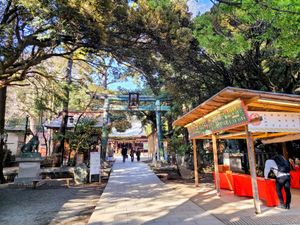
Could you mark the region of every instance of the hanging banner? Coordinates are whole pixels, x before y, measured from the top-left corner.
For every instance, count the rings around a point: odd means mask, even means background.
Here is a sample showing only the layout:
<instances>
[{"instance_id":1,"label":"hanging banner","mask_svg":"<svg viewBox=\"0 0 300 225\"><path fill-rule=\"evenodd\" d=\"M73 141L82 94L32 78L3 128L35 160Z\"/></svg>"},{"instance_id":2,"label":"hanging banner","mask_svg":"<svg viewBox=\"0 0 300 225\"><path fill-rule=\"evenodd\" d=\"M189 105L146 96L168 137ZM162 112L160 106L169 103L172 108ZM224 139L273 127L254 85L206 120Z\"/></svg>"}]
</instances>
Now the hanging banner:
<instances>
[{"instance_id":1,"label":"hanging banner","mask_svg":"<svg viewBox=\"0 0 300 225\"><path fill-rule=\"evenodd\" d=\"M202 136L211 134L219 131L228 129L240 126L248 123L248 118L246 109L243 103L240 99L238 99L212 112L190 124L186 126L189 132L189 135L191 139L198 136Z\"/></svg>"},{"instance_id":2,"label":"hanging banner","mask_svg":"<svg viewBox=\"0 0 300 225\"><path fill-rule=\"evenodd\" d=\"M254 132L300 132L300 113L277 112L276 112L254 111L248 111L248 113L250 120L256 118L261 117L262 119L263 120L252 123L249 123L248 127L249 131Z\"/></svg>"}]
</instances>

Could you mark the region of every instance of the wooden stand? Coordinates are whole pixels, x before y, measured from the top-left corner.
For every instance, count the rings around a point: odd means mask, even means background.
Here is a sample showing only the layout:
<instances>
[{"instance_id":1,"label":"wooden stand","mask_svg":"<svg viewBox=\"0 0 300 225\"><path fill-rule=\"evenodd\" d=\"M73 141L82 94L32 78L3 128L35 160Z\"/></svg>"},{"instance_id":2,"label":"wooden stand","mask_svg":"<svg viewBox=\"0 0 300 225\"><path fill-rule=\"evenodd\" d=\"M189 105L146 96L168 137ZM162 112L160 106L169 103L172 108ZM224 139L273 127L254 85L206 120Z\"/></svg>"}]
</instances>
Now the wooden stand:
<instances>
[{"instance_id":1,"label":"wooden stand","mask_svg":"<svg viewBox=\"0 0 300 225\"><path fill-rule=\"evenodd\" d=\"M250 170L252 183L252 187L254 203L255 211L256 214L260 214L261 212L260 203L259 198L257 181L256 172L256 166L255 159L254 148L253 139L251 134L248 130L248 126L245 126L246 138L247 144L247 148L249 163Z\"/></svg>"},{"instance_id":2,"label":"wooden stand","mask_svg":"<svg viewBox=\"0 0 300 225\"><path fill-rule=\"evenodd\" d=\"M217 195L219 196L221 195L220 190L220 184L219 171L218 164L217 147L217 141L216 136L214 133L212 136L213 151L214 161L215 174L216 180L215 178L216 182L216 187Z\"/></svg>"},{"instance_id":3,"label":"wooden stand","mask_svg":"<svg viewBox=\"0 0 300 225\"><path fill-rule=\"evenodd\" d=\"M193 147L194 163L194 168L195 182L195 186L198 187L199 185L198 169L197 160L197 150L196 141L197 140L193 139Z\"/></svg>"}]
</instances>

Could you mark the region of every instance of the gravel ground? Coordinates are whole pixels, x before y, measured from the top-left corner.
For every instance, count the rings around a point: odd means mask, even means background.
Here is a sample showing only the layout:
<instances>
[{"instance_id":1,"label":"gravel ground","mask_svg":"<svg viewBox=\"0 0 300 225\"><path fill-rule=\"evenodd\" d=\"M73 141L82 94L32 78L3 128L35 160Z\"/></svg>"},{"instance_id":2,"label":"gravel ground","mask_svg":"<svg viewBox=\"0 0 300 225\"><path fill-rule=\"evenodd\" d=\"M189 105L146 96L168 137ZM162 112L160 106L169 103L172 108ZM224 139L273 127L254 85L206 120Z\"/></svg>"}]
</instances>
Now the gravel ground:
<instances>
[{"instance_id":1,"label":"gravel ground","mask_svg":"<svg viewBox=\"0 0 300 225\"><path fill-rule=\"evenodd\" d=\"M71 224L86 224L94 209L96 204L100 197L106 184L93 183L93 184L78 186L71 186L68 188L57 186L56 187L44 185L36 189L26 188L12 188L5 184L0 186L0 224L11 225L21 224L26 225L65 224L63 225Z\"/></svg>"}]
</instances>

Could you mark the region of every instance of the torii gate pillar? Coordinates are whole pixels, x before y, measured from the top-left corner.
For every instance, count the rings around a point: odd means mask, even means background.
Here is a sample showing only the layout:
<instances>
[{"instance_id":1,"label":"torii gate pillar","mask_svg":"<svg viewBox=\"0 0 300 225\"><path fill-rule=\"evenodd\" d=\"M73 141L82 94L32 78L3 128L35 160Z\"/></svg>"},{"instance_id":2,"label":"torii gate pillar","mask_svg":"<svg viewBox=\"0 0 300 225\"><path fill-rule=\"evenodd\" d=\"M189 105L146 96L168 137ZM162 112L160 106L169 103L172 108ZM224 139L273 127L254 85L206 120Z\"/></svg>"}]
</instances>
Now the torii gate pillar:
<instances>
[{"instance_id":1,"label":"torii gate pillar","mask_svg":"<svg viewBox=\"0 0 300 225\"><path fill-rule=\"evenodd\" d=\"M104 159L105 159L106 155L106 152L108 140L108 119L109 113L108 115L109 105L109 100L107 96L105 96L103 108L103 123L102 127L101 142L101 158Z\"/></svg>"},{"instance_id":2,"label":"torii gate pillar","mask_svg":"<svg viewBox=\"0 0 300 225\"><path fill-rule=\"evenodd\" d=\"M156 105L156 109L155 111L156 115L157 131L158 146L157 147L157 160L160 160L160 156L164 157L165 160L167 160L166 150L165 152L164 150L162 140L162 132L161 115L160 111L161 109L160 100L156 100L155 105Z\"/></svg>"}]
</instances>

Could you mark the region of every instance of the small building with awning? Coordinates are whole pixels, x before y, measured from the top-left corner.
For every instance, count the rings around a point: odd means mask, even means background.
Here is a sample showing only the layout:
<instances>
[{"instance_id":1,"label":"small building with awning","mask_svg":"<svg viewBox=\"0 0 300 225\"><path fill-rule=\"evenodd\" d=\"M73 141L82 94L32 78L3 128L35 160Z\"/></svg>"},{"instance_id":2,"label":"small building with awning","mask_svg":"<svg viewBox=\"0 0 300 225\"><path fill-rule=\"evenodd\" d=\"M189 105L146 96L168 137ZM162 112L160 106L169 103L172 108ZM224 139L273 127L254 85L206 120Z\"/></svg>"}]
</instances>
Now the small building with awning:
<instances>
[{"instance_id":1,"label":"small building with awning","mask_svg":"<svg viewBox=\"0 0 300 225\"><path fill-rule=\"evenodd\" d=\"M259 199L267 198L265 196L271 193L263 193L263 184L266 188L270 184L257 178L254 148L254 141L258 139L265 143L282 143L283 153L287 159L288 156L285 142L300 139L300 96L298 95L258 91L231 87L227 87L178 119L172 124L175 126L187 127L189 133L189 137L193 143L194 155L195 185L198 186L198 173L197 162L196 139L212 139L215 175L215 180L217 195L220 195L220 177L217 153L217 140L223 139L245 139L247 144L247 151L250 170L249 183L251 186L249 193L253 196L255 211L257 213L261 213Z\"/></svg>"},{"instance_id":2,"label":"small building with awning","mask_svg":"<svg viewBox=\"0 0 300 225\"><path fill-rule=\"evenodd\" d=\"M101 112L85 112L69 111L68 114L67 129L73 129L78 121L80 119L84 118L88 118L96 120L95 128L102 128L103 124L103 113ZM45 123L44 126L47 128L55 130L59 130L62 122L62 116L61 114L56 118L55 118L50 121ZM110 122L109 120L109 124L110 126Z\"/></svg>"},{"instance_id":3,"label":"small building with awning","mask_svg":"<svg viewBox=\"0 0 300 225\"><path fill-rule=\"evenodd\" d=\"M99 139L100 141L101 135L101 131L103 124L103 113L101 112L94 112L90 111L86 112L74 111L69 111L68 113L68 117L66 129L70 130L74 129L78 122L85 118L92 119L96 121L96 123L93 127L98 131L92 136L94 142L98 142ZM50 146L48 155L51 155L55 148L55 146L58 142L53 141L53 137L55 133L59 132L62 122L62 117L61 113L60 113L57 118L55 118L50 121L45 123L44 126L48 129L46 130L47 134L45 134L48 138L48 142L50 138ZM111 123L109 119L108 124L110 127ZM42 140L42 137L38 139Z\"/></svg>"},{"instance_id":4,"label":"small building with awning","mask_svg":"<svg viewBox=\"0 0 300 225\"><path fill-rule=\"evenodd\" d=\"M148 140L144 129L141 122L136 116L133 116L127 119L131 122L131 127L127 129L123 132L119 132L115 127L112 127L111 133L109 134L109 138L108 142L113 144L114 150L115 148L116 153L120 154L122 146L126 146L131 149L131 148L135 150L139 149L143 152L147 152L148 150L147 146L148 142Z\"/></svg>"}]
</instances>

